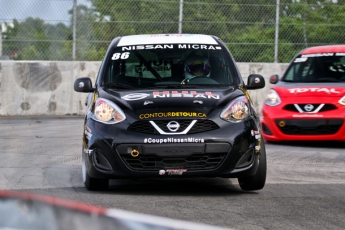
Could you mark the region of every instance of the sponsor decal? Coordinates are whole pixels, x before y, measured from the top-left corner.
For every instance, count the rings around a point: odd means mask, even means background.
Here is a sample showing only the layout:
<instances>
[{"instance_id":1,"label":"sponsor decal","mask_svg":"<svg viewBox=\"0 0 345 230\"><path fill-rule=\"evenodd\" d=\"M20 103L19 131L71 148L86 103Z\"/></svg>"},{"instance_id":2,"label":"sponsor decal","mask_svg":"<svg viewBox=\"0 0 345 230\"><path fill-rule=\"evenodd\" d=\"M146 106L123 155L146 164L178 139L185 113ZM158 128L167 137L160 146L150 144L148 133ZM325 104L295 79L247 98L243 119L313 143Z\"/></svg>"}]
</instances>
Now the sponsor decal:
<instances>
[{"instance_id":1,"label":"sponsor decal","mask_svg":"<svg viewBox=\"0 0 345 230\"><path fill-rule=\"evenodd\" d=\"M314 54L304 54L300 56L302 57L317 57L328 56L332 56L336 53L318 53Z\"/></svg>"},{"instance_id":2,"label":"sponsor decal","mask_svg":"<svg viewBox=\"0 0 345 230\"><path fill-rule=\"evenodd\" d=\"M86 125L85 126L84 133L87 139L90 140L92 136L92 132L90 128Z\"/></svg>"},{"instance_id":3,"label":"sponsor decal","mask_svg":"<svg viewBox=\"0 0 345 230\"><path fill-rule=\"evenodd\" d=\"M140 45L126 46L122 47L122 51L140 50L144 50L163 49L185 49L204 50L222 50L221 46L213 45L190 44L157 44L153 45L147 44L149 45ZM115 53L113 57L112 56L112 60L122 59L126 59L130 56L128 52L123 52L125 53Z\"/></svg>"},{"instance_id":4,"label":"sponsor decal","mask_svg":"<svg viewBox=\"0 0 345 230\"><path fill-rule=\"evenodd\" d=\"M259 139L258 140L262 137L259 135L255 135L255 139Z\"/></svg>"},{"instance_id":5,"label":"sponsor decal","mask_svg":"<svg viewBox=\"0 0 345 230\"><path fill-rule=\"evenodd\" d=\"M83 151L85 154L89 155L94 151L89 149L88 149L84 148Z\"/></svg>"},{"instance_id":6,"label":"sponsor decal","mask_svg":"<svg viewBox=\"0 0 345 230\"><path fill-rule=\"evenodd\" d=\"M294 61L294 63L304 62L307 61L308 58L306 57L299 57L301 58L296 58Z\"/></svg>"},{"instance_id":7,"label":"sponsor decal","mask_svg":"<svg viewBox=\"0 0 345 230\"><path fill-rule=\"evenodd\" d=\"M200 138L194 138L191 137L187 138L146 138L144 139L144 143L154 144L171 143L204 143L204 139Z\"/></svg>"},{"instance_id":8,"label":"sponsor decal","mask_svg":"<svg viewBox=\"0 0 345 230\"><path fill-rule=\"evenodd\" d=\"M255 130L251 130L251 134L252 136L257 135L259 135L259 131Z\"/></svg>"},{"instance_id":9,"label":"sponsor decal","mask_svg":"<svg viewBox=\"0 0 345 230\"><path fill-rule=\"evenodd\" d=\"M181 148L174 148L172 149L171 148L163 150L164 153L173 154L181 153L185 153L185 151Z\"/></svg>"},{"instance_id":10,"label":"sponsor decal","mask_svg":"<svg viewBox=\"0 0 345 230\"><path fill-rule=\"evenodd\" d=\"M340 92L333 88L291 88L287 90L291 93L297 93L314 92L324 92L330 94L330 93L334 93L339 94Z\"/></svg>"},{"instance_id":11,"label":"sponsor decal","mask_svg":"<svg viewBox=\"0 0 345 230\"><path fill-rule=\"evenodd\" d=\"M199 98L216 99L220 99L220 98L219 94L214 94L211 92L207 92L203 93L194 91L180 91L182 92L176 91L164 91L158 92L160 91L156 91L154 92L153 93L153 97L156 98L161 98L178 97L182 97Z\"/></svg>"},{"instance_id":12,"label":"sponsor decal","mask_svg":"<svg viewBox=\"0 0 345 230\"><path fill-rule=\"evenodd\" d=\"M300 56L303 58L304 56L305 58L310 57L315 57L330 56L345 56L345 53L344 52L341 52L337 53L324 53L308 54L304 54ZM296 60L298 59L302 59L301 58L296 58Z\"/></svg>"},{"instance_id":13,"label":"sponsor decal","mask_svg":"<svg viewBox=\"0 0 345 230\"><path fill-rule=\"evenodd\" d=\"M168 169L164 170L159 170L159 175L166 175L164 174L173 175L181 175L185 172L187 172L187 169Z\"/></svg>"},{"instance_id":14,"label":"sponsor decal","mask_svg":"<svg viewBox=\"0 0 345 230\"><path fill-rule=\"evenodd\" d=\"M150 113L140 114L139 117L141 119L161 118L170 117L194 117L201 118L205 118L208 116L204 113L198 112L156 112L154 113Z\"/></svg>"},{"instance_id":15,"label":"sponsor decal","mask_svg":"<svg viewBox=\"0 0 345 230\"><path fill-rule=\"evenodd\" d=\"M123 99L127 101L131 101L144 99L145 98L149 96L150 96L150 94L144 93L131 93L133 94L128 94L124 96L120 97Z\"/></svg>"},{"instance_id":16,"label":"sponsor decal","mask_svg":"<svg viewBox=\"0 0 345 230\"><path fill-rule=\"evenodd\" d=\"M196 104L203 104L203 101L198 100L194 100L193 103Z\"/></svg>"},{"instance_id":17,"label":"sponsor decal","mask_svg":"<svg viewBox=\"0 0 345 230\"><path fill-rule=\"evenodd\" d=\"M145 100L144 105L153 104L153 102L151 101L146 101Z\"/></svg>"},{"instance_id":18,"label":"sponsor decal","mask_svg":"<svg viewBox=\"0 0 345 230\"><path fill-rule=\"evenodd\" d=\"M291 116L294 117L299 117L297 118L304 117L323 117L323 115L317 114L295 114Z\"/></svg>"}]
</instances>

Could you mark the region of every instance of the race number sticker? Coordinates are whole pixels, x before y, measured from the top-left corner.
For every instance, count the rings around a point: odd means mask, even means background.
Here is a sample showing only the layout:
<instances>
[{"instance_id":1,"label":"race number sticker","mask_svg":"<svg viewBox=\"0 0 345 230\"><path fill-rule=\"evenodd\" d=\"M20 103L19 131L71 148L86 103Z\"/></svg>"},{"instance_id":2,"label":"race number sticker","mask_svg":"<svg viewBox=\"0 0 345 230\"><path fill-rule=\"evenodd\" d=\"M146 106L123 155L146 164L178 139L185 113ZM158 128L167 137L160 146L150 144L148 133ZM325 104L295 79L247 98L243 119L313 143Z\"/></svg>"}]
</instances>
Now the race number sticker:
<instances>
[{"instance_id":1,"label":"race number sticker","mask_svg":"<svg viewBox=\"0 0 345 230\"><path fill-rule=\"evenodd\" d=\"M124 59L128 59L129 57L130 52L129 54L129 52L126 52L122 53L114 53L111 59L113 60Z\"/></svg>"}]
</instances>

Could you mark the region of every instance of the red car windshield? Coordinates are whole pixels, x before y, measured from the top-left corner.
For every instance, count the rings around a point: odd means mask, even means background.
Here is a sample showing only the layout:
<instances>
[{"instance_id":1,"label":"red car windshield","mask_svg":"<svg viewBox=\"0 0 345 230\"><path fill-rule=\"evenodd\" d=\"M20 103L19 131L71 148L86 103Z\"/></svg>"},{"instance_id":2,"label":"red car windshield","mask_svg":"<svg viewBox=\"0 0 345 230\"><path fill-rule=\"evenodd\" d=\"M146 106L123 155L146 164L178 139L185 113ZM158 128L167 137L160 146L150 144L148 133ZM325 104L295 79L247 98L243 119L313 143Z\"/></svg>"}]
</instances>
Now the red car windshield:
<instances>
[{"instance_id":1,"label":"red car windshield","mask_svg":"<svg viewBox=\"0 0 345 230\"><path fill-rule=\"evenodd\" d=\"M312 83L317 82L345 82L345 53L327 53L325 54L314 54L298 55L290 64L287 70L282 79L282 81L289 82L308 82Z\"/></svg>"}]
</instances>

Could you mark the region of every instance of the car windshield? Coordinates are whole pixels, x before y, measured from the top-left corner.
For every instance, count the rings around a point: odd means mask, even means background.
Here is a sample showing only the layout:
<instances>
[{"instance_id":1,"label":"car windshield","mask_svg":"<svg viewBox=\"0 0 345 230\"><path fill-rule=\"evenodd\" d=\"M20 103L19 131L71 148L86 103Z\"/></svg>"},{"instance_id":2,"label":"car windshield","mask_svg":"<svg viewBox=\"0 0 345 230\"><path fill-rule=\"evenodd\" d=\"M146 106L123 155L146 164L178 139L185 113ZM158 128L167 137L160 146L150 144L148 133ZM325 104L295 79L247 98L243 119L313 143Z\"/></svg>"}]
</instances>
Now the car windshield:
<instances>
[{"instance_id":1,"label":"car windshield","mask_svg":"<svg viewBox=\"0 0 345 230\"><path fill-rule=\"evenodd\" d=\"M111 87L119 89L167 88L203 87L201 86L216 87L225 87L234 86L239 84L239 77L233 60L229 54L227 49L219 45L191 44L182 45L180 44L154 44L152 45L121 46L115 48L111 51L106 59L106 65L102 81L106 87Z\"/></svg>"},{"instance_id":2,"label":"car windshield","mask_svg":"<svg viewBox=\"0 0 345 230\"><path fill-rule=\"evenodd\" d=\"M308 82L312 83L317 82L345 82L345 53L327 53L325 54L312 54L298 55L293 61L284 75L281 81L290 82Z\"/></svg>"}]
</instances>

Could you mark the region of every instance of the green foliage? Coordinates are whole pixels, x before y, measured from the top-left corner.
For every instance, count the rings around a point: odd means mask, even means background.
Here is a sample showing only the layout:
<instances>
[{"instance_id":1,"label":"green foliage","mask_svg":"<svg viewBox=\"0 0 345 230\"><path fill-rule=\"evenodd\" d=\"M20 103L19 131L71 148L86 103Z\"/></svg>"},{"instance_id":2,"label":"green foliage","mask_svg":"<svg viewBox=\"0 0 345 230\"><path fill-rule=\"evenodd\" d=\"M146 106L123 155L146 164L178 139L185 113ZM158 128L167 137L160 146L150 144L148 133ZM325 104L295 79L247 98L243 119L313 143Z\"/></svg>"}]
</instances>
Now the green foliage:
<instances>
[{"instance_id":1,"label":"green foliage","mask_svg":"<svg viewBox=\"0 0 345 230\"><path fill-rule=\"evenodd\" d=\"M183 33L211 34L220 37L228 46L236 61L243 62L274 62L276 27L276 1L268 0L184 0L183 8L182 29ZM180 0L89 0L93 7L81 5L76 6L76 60L101 61L109 44L115 37L133 34L177 33L179 29ZM344 43L345 7L345 0L339 0L335 2L328 0L280 0L279 16L278 62L289 62L294 55L302 49L313 45ZM69 27L61 23L55 25L49 24L38 18L27 18L23 23L13 19L13 26L8 26L3 35L3 54L18 54L12 57L17 60L71 60L73 45L73 8L69 12L71 20Z\"/></svg>"}]
</instances>

